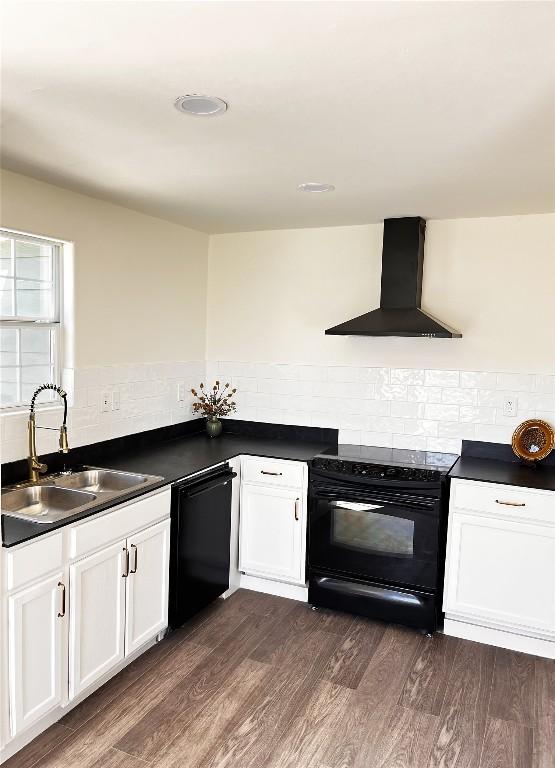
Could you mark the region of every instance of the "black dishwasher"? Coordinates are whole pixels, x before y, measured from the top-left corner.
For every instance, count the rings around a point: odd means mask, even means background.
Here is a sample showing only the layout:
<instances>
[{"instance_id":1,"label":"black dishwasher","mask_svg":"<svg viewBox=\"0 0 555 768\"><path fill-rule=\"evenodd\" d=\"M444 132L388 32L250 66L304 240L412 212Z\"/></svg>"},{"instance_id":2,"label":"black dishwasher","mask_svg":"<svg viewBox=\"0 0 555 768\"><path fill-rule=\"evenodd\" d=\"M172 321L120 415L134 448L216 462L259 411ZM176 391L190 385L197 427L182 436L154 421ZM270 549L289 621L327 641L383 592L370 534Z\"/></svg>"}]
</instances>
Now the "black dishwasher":
<instances>
[{"instance_id":1,"label":"black dishwasher","mask_svg":"<svg viewBox=\"0 0 555 768\"><path fill-rule=\"evenodd\" d=\"M169 626L174 629L226 591L229 587L231 506L232 482L236 475L227 463L175 484L172 489L169 605Z\"/></svg>"}]
</instances>

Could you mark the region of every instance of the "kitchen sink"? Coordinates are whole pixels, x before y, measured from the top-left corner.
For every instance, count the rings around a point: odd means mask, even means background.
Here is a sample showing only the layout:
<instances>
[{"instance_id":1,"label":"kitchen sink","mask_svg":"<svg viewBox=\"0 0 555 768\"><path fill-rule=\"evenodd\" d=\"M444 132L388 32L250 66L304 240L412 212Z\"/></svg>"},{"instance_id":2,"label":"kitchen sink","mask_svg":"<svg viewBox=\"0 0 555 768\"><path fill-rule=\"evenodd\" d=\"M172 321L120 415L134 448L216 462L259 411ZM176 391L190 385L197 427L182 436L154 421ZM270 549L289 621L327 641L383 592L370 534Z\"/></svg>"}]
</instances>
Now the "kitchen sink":
<instances>
[{"instance_id":1,"label":"kitchen sink","mask_svg":"<svg viewBox=\"0 0 555 768\"><path fill-rule=\"evenodd\" d=\"M145 484L149 482L150 477L145 475L119 471L93 468L89 468L82 471L78 471L55 479L54 484L59 487L82 490L100 494L107 493L123 492Z\"/></svg>"},{"instance_id":2,"label":"kitchen sink","mask_svg":"<svg viewBox=\"0 0 555 768\"><path fill-rule=\"evenodd\" d=\"M53 485L36 485L9 490L2 494L1 500L2 512L11 516L29 520L39 523L52 523L75 514L88 505L95 502L97 497L94 493L71 489L57 487Z\"/></svg>"},{"instance_id":3,"label":"kitchen sink","mask_svg":"<svg viewBox=\"0 0 555 768\"><path fill-rule=\"evenodd\" d=\"M109 502L118 503L119 497L130 493L134 490L145 489L152 485L160 483L164 479L158 476L119 471L85 466L73 471L64 472L41 478L38 482L28 482L2 490L1 501L1 514L39 523L52 523L88 510L92 513L99 504Z\"/></svg>"}]
</instances>

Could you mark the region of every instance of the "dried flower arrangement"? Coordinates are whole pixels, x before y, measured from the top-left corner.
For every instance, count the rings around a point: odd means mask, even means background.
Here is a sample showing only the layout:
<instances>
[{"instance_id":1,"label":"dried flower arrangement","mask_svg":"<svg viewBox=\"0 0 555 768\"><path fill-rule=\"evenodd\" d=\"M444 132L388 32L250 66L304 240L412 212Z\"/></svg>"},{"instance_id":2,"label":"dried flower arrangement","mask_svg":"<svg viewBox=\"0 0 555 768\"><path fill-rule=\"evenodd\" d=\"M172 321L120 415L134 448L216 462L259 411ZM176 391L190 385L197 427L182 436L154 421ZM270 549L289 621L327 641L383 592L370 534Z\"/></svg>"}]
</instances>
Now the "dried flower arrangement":
<instances>
[{"instance_id":1,"label":"dried flower arrangement","mask_svg":"<svg viewBox=\"0 0 555 768\"><path fill-rule=\"evenodd\" d=\"M228 415L236 410L236 404L232 399L237 390L235 388L231 390L229 382L222 388L217 380L211 389L205 388L204 382L200 384L200 394L194 387L191 391L194 397L198 398L198 401L193 404L193 409L196 414L200 412L207 417L217 418Z\"/></svg>"}]
</instances>

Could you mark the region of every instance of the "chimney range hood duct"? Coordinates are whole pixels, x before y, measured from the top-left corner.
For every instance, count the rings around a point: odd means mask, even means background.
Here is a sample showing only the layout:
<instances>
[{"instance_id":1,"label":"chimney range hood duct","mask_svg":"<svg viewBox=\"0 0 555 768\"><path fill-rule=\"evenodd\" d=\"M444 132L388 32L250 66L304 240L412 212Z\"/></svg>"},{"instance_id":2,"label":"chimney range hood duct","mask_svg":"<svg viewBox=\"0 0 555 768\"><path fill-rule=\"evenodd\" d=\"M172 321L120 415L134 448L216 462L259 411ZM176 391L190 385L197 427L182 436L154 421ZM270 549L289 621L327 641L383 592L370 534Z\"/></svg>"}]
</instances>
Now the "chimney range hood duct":
<instances>
[{"instance_id":1,"label":"chimney range hood duct","mask_svg":"<svg viewBox=\"0 0 555 768\"><path fill-rule=\"evenodd\" d=\"M421 309L421 297L426 221L418 216L384 220L380 308L326 330L326 335L381 336L425 337L438 338L459 338L462 334L432 317Z\"/></svg>"}]
</instances>

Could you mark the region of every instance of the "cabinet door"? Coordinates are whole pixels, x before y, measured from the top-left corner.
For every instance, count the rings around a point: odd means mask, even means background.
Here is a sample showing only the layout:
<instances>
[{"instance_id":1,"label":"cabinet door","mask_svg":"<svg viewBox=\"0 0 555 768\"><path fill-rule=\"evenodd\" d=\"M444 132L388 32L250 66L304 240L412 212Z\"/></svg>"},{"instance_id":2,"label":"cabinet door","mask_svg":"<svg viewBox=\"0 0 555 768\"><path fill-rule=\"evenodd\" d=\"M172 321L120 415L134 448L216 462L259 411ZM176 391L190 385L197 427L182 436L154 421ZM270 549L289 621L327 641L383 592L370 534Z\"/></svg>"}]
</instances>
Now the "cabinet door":
<instances>
[{"instance_id":1,"label":"cabinet door","mask_svg":"<svg viewBox=\"0 0 555 768\"><path fill-rule=\"evenodd\" d=\"M125 600L125 586L128 568L125 541L104 549L70 566L70 587L71 591L70 612L70 698L75 697L108 671L124 658Z\"/></svg>"},{"instance_id":2,"label":"cabinet door","mask_svg":"<svg viewBox=\"0 0 555 768\"><path fill-rule=\"evenodd\" d=\"M298 584L304 583L305 533L306 526L305 515L305 500L299 492L244 483L241 490L240 529L240 570L251 575L273 578Z\"/></svg>"},{"instance_id":3,"label":"cabinet door","mask_svg":"<svg viewBox=\"0 0 555 768\"><path fill-rule=\"evenodd\" d=\"M128 539L128 544L130 563L130 571L126 586L126 655L130 654L165 628L168 620L168 585L170 520L168 520L148 528Z\"/></svg>"},{"instance_id":4,"label":"cabinet door","mask_svg":"<svg viewBox=\"0 0 555 768\"><path fill-rule=\"evenodd\" d=\"M510 629L533 629L544 635L555 634L555 527L485 517L455 510L450 514L444 607L446 613L464 618L481 620Z\"/></svg>"},{"instance_id":5,"label":"cabinet door","mask_svg":"<svg viewBox=\"0 0 555 768\"><path fill-rule=\"evenodd\" d=\"M17 735L49 711L62 704L63 690L62 681L67 681L66 668L63 657L64 637L66 630L65 609L65 589L62 571L32 587L12 594L8 599L8 613L9 638L8 642L10 718L12 736Z\"/></svg>"}]
</instances>

